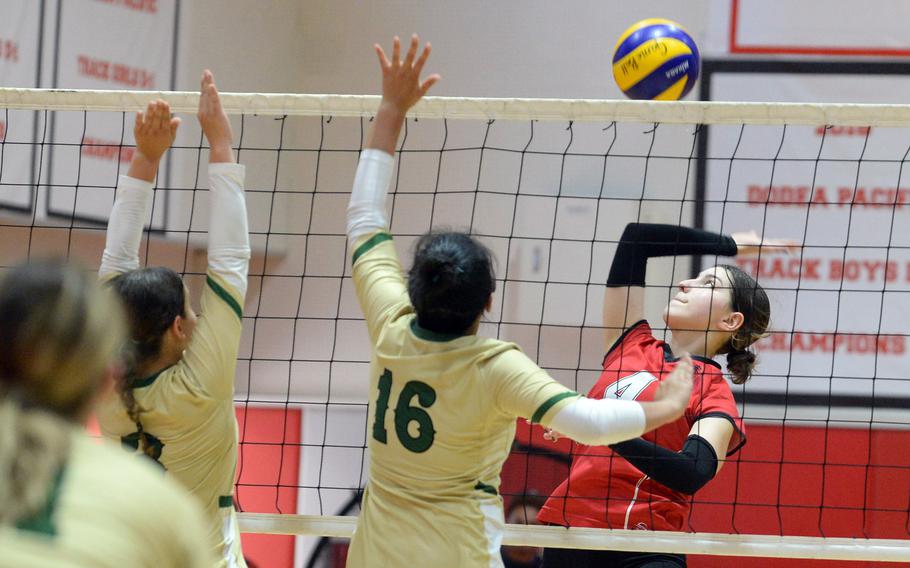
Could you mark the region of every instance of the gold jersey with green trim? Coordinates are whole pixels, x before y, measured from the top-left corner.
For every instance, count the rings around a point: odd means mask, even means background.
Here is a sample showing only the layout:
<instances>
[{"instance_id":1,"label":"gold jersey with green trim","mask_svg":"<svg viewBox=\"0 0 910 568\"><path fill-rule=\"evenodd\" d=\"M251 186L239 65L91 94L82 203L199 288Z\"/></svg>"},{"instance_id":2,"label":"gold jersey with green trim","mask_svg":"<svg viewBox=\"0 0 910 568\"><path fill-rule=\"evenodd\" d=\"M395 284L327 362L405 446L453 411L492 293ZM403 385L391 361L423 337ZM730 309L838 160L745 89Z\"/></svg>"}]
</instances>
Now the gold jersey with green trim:
<instances>
[{"instance_id":1,"label":"gold jersey with green trim","mask_svg":"<svg viewBox=\"0 0 910 568\"><path fill-rule=\"evenodd\" d=\"M577 394L551 378L512 343L471 335L443 335L419 327L392 240L388 233L378 232L357 241L353 256L353 280L372 343L367 433L370 456L370 478L364 494L361 511L348 555L348 567L430 565L437 567L501 566L499 549L503 524L502 500L498 494L501 468L509 453L515 433L517 416L545 423Z\"/></svg>"},{"instance_id":2,"label":"gold jersey with green trim","mask_svg":"<svg viewBox=\"0 0 910 568\"><path fill-rule=\"evenodd\" d=\"M210 568L215 558L205 534L203 517L199 506L181 486L163 477L150 465L131 458L109 443L91 439L81 431L74 431L69 454L49 493L47 504L43 511L32 518L20 520L15 526L0 526L0 568L40 567L145 568Z\"/></svg>"},{"instance_id":3,"label":"gold jersey with green trim","mask_svg":"<svg viewBox=\"0 0 910 568\"><path fill-rule=\"evenodd\" d=\"M140 414L142 433L129 417L119 396L115 394L103 401L98 411L98 421L103 435L119 442L127 449L151 457L171 477L178 481L200 500L208 519L209 538L220 560L218 566L245 566L240 547L240 538L232 498L238 455L238 431L233 399L235 371L241 335L242 299L232 287L210 271L201 297L201 311L188 347L178 363L151 376L135 382L133 392Z\"/></svg>"}]
</instances>

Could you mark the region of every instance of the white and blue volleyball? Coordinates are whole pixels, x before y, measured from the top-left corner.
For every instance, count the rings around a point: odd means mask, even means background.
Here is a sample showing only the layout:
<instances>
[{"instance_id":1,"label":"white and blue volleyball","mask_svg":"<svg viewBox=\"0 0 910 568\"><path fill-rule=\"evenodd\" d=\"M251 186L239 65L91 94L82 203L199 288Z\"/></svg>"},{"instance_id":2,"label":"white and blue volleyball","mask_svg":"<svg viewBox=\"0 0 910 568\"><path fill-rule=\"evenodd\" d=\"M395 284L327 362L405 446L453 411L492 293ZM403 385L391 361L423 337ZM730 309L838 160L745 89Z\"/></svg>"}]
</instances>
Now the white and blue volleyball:
<instances>
[{"instance_id":1,"label":"white and blue volleyball","mask_svg":"<svg viewBox=\"0 0 910 568\"><path fill-rule=\"evenodd\" d=\"M613 61L613 73L616 83L626 96L633 99L650 100L677 100L685 96L694 86L699 74L700 61L697 47L693 39L678 23L664 19L645 19L628 28L620 37L615 47Z\"/></svg>"}]
</instances>

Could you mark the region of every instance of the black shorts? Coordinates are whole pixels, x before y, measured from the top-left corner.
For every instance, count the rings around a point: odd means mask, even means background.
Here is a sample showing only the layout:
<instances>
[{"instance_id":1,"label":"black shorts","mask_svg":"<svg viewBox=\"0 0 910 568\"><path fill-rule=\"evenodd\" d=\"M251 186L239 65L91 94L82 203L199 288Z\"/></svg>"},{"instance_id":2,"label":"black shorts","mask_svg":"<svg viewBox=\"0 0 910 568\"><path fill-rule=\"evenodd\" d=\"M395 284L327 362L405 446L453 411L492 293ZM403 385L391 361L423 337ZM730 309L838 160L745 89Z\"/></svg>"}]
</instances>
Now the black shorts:
<instances>
[{"instance_id":1,"label":"black shorts","mask_svg":"<svg viewBox=\"0 0 910 568\"><path fill-rule=\"evenodd\" d=\"M609 551L548 548L544 551L542 568L686 568L686 562L685 555L661 553Z\"/></svg>"}]
</instances>

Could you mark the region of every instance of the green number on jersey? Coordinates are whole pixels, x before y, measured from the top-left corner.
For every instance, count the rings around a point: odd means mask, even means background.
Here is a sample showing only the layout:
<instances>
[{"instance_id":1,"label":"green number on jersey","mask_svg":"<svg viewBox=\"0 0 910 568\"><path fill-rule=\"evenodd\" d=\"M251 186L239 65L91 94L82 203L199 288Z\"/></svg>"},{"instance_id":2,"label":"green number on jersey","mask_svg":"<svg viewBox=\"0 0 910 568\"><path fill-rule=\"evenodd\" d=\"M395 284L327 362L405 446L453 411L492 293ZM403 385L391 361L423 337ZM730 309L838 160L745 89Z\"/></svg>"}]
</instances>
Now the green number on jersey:
<instances>
[{"instance_id":1,"label":"green number on jersey","mask_svg":"<svg viewBox=\"0 0 910 568\"><path fill-rule=\"evenodd\" d=\"M435 432L431 418L425 409L430 407L436 402L436 393L434 389L425 383L418 381L409 381L404 386L398 399L395 409L395 430L401 444L407 449L415 453L421 453L427 451L432 445L435 438ZM386 369L380 378L378 387L379 391L373 427L373 438L382 443L387 443L387 432L385 426L385 418L388 407L392 382L392 373ZM410 422L417 422L417 435L413 436L409 430ZM412 401L416 397L418 406L411 406Z\"/></svg>"},{"instance_id":2,"label":"green number on jersey","mask_svg":"<svg viewBox=\"0 0 910 568\"><path fill-rule=\"evenodd\" d=\"M386 412L388 407L389 398L392 384L392 373L386 369L379 379L379 395L377 401L376 413L373 428L373 437L378 441L385 444L387 443L387 433L384 425Z\"/></svg>"}]
</instances>

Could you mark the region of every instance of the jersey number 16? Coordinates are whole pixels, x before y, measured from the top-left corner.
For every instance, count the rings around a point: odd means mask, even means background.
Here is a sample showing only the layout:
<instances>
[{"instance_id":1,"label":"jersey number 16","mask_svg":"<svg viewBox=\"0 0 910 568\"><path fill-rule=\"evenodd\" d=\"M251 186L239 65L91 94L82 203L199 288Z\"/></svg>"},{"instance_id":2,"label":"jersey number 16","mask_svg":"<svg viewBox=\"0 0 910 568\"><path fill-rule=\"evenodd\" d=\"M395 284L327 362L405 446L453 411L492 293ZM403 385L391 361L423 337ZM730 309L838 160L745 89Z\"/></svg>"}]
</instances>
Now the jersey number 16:
<instances>
[{"instance_id":1,"label":"jersey number 16","mask_svg":"<svg viewBox=\"0 0 910 568\"><path fill-rule=\"evenodd\" d=\"M415 453L425 452L432 446L435 436L432 419L425 409L430 407L436 402L436 391L425 383L418 381L408 381L402 389L394 410L395 417L394 421L396 433L401 444L408 450ZM387 433L385 422L393 380L391 371L386 369L380 377L378 385L379 394L376 405L375 418L372 430L373 438L379 442L387 445ZM417 435L412 435L409 429L410 422L416 422ZM411 402L416 397L418 406L411 406Z\"/></svg>"}]
</instances>

